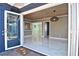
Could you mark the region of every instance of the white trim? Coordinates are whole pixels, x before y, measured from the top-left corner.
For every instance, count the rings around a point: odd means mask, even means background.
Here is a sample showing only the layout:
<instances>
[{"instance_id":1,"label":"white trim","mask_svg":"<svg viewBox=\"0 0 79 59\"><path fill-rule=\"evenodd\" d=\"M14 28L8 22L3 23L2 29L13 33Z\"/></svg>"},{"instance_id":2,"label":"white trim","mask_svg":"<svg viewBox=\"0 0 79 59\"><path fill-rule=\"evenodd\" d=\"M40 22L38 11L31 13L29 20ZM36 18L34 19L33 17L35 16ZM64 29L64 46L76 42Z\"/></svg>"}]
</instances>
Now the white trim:
<instances>
[{"instance_id":1,"label":"white trim","mask_svg":"<svg viewBox=\"0 0 79 59\"><path fill-rule=\"evenodd\" d=\"M60 18L63 17L67 17L69 15L66 14L64 15L56 16Z\"/></svg>"},{"instance_id":2,"label":"white trim","mask_svg":"<svg viewBox=\"0 0 79 59\"><path fill-rule=\"evenodd\" d=\"M24 35L24 37L32 37L32 35ZM40 36L43 38L44 38L44 35Z\"/></svg>"},{"instance_id":3,"label":"white trim","mask_svg":"<svg viewBox=\"0 0 79 59\"><path fill-rule=\"evenodd\" d=\"M14 14L21 15L21 14L14 12L6 10L5 11L6 13L10 13Z\"/></svg>"},{"instance_id":4,"label":"white trim","mask_svg":"<svg viewBox=\"0 0 79 59\"><path fill-rule=\"evenodd\" d=\"M8 48L5 50L8 50L16 48L21 46L23 45L16 45L18 46Z\"/></svg>"},{"instance_id":5,"label":"white trim","mask_svg":"<svg viewBox=\"0 0 79 59\"><path fill-rule=\"evenodd\" d=\"M50 4L46 4L42 6L29 10L21 13L23 15L31 13L42 10L48 8L53 7L64 3L48 3Z\"/></svg>"},{"instance_id":6,"label":"white trim","mask_svg":"<svg viewBox=\"0 0 79 59\"><path fill-rule=\"evenodd\" d=\"M7 3L10 5L20 9L24 7L25 6L29 5L31 3L24 3L24 5L22 6L15 5L19 3Z\"/></svg>"},{"instance_id":7,"label":"white trim","mask_svg":"<svg viewBox=\"0 0 79 59\"><path fill-rule=\"evenodd\" d=\"M7 11L5 11L4 14L4 33L5 45L5 50L7 50L7 39L6 41L7 37Z\"/></svg>"},{"instance_id":8,"label":"white trim","mask_svg":"<svg viewBox=\"0 0 79 59\"><path fill-rule=\"evenodd\" d=\"M54 37L48 37L51 39L63 40L68 40L66 38L62 38Z\"/></svg>"},{"instance_id":9,"label":"white trim","mask_svg":"<svg viewBox=\"0 0 79 59\"><path fill-rule=\"evenodd\" d=\"M77 40L76 51L76 56L78 56L79 48L79 3L77 3Z\"/></svg>"},{"instance_id":10,"label":"white trim","mask_svg":"<svg viewBox=\"0 0 79 59\"><path fill-rule=\"evenodd\" d=\"M70 44L71 34L70 30L71 32L71 4L68 4L68 56L70 56Z\"/></svg>"},{"instance_id":11,"label":"white trim","mask_svg":"<svg viewBox=\"0 0 79 59\"><path fill-rule=\"evenodd\" d=\"M40 36L43 38L44 38L44 35Z\"/></svg>"},{"instance_id":12,"label":"white trim","mask_svg":"<svg viewBox=\"0 0 79 59\"><path fill-rule=\"evenodd\" d=\"M71 24L70 28L71 26L70 31L71 35L70 36L70 56L77 56L77 52L78 54L77 49L77 45L78 41L77 43L78 39L77 34L78 36L77 29L78 31L77 24L78 26L77 22L78 24L77 17L77 4L75 3L71 3L70 6L70 13L69 17L71 17L70 20L71 18L71 22L70 26Z\"/></svg>"},{"instance_id":13,"label":"white trim","mask_svg":"<svg viewBox=\"0 0 79 59\"><path fill-rule=\"evenodd\" d=\"M28 46L24 45L22 46L25 47L31 50L38 52L47 56L53 56L51 55L50 55L44 52L42 52L38 50Z\"/></svg>"},{"instance_id":14,"label":"white trim","mask_svg":"<svg viewBox=\"0 0 79 59\"><path fill-rule=\"evenodd\" d=\"M24 31L31 31L33 30L28 30L24 29Z\"/></svg>"},{"instance_id":15,"label":"white trim","mask_svg":"<svg viewBox=\"0 0 79 59\"><path fill-rule=\"evenodd\" d=\"M23 45L24 39L24 24L23 19L23 15L20 15L21 19L20 20L20 28L21 32L20 33L21 41L21 45Z\"/></svg>"},{"instance_id":16,"label":"white trim","mask_svg":"<svg viewBox=\"0 0 79 59\"><path fill-rule=\"evenodd\" d=\"M22 25L23 23L21 23L20 29L21 28L21 33L20 34L21 35L20 37L22 38L20 39L21 45L15 46L14 47L11 47L9 48L7 47L7 13L17 14L17 15L20 15L21 14L15 13L15 12L8 11L6 10L4 11L4 39L5 39L5 50L12 49L17 47L22 46L23 43L22 42L24 41L22 39L23 39L23 34L22 33L23 33L22 31L23 31L23 27L22 26L24 25ZM23 22L22 17L21 17L21 22ZM22 27L22 28L21 27Z\"/></svg>"},{"instance_id":17,"label":"white trim","mask_svg":"<svg viewBox=\"0 0 79 59\"><path fill-rule=\"evenodd\" d=\"M52 17L46 17L48 18L38 19L36 21L41 21L44 22L42 21L47 22L52 22L50 20L46 20L46 19L50 19ZM68 17L68 15L66 14L64 15L56 16L60 18L64 17ZM36 20L32 20L34 21Z\"/></svg>"}]
</instances>

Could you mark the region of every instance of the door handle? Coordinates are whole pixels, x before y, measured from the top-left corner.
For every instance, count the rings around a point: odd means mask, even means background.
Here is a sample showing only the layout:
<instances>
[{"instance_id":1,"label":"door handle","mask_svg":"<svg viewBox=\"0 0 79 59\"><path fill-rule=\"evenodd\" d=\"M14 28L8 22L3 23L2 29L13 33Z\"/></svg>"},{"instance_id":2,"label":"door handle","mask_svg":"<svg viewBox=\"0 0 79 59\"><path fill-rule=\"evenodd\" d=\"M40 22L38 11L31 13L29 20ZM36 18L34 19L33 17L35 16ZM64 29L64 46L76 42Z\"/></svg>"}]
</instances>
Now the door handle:
<instances>
[{"instance_id":1,"label":"door handle","mask_svg":"<svg viewBox=\"0 0 79 59\"><path fill-rule=\"evenodd\" d=\"M2 35L4 35L4 31L2 31Z\"/></svg>"},{"instance_id":2,"label":"door handle","mask_svg":"<svg viewBox=\"0 0 79 59\"><path fill-rule=\"evenodd\" d=\"M1 32L4 33L4 31Z\"/></svg>"}]
</instances>

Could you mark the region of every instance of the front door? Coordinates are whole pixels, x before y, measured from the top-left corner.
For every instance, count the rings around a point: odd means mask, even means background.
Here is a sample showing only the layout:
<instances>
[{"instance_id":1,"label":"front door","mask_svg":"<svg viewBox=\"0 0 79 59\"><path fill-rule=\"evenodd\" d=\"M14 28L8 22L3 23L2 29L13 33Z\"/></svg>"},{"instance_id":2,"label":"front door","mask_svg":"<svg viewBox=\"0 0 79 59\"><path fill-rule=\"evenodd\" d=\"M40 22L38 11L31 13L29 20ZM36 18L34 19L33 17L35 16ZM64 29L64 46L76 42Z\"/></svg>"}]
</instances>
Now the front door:
<instances>
[{"instance_id":1,"label":"front door","mask_svg":"<svg viewBox=\"0 0 79 59\"><path fill-rule=\"evenodd\" d=\"M22 27L21 21L22 23L21 15L20 14L8 11L5 11L5 17L4 21L6 21L4 23L5 27L4 25L5 33L5 50L12 49L18 47L22 45L22 41L21 43L22 39L21 41L22 37L20 36L22 36L21 32L22 34L21 30L22 32L21 28L22 30L21 26Z\"/></svg>"}]
</instances>

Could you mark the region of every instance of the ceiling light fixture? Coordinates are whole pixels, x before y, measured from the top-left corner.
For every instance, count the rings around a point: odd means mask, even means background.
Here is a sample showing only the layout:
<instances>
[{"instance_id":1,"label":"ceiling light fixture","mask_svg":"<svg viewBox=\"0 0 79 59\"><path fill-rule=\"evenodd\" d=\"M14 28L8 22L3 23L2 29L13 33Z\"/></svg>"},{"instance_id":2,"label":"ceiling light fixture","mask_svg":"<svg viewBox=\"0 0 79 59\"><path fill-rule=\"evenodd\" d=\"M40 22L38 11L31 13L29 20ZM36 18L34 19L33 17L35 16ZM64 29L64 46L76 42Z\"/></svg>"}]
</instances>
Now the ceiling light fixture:
<instances>
[{"instance_id":1,"label":"ceiling light fixture","mask_svg":"<svg viewBox=\"0 0 79 59\"><path fill-rule=\"evenodd\" d=\"M55 22L59 20L60 19L56 16L55 15L56 10L54 10L53 9L54 15L50 20L50 21Z\"/></svg>"}]
</instances>

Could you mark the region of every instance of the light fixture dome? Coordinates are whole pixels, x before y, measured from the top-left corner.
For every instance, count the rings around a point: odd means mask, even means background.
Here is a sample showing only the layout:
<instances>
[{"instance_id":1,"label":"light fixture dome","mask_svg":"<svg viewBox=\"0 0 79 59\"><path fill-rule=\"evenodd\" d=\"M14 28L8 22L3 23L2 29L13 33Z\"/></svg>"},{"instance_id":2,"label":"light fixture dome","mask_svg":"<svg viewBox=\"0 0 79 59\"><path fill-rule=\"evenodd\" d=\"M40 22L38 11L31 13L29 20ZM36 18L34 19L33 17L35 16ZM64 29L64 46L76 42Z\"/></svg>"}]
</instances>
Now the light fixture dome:
<instances>
[{"instance_id":1,"label":"light fixture dome","mask_svg":"<svg viewBox=\"0 0 79 59\"><path fill-rule=\"evenodd\" d=\"M59 20L59 18L55 16L53 16L50 20L53 22L55 22Z\"/></svg>"},{"instance_id":2,"label":"light fixture dome","mask_svg":"<svg viewBox=\"0 0 79 59\"><path fill-rule=\"evenodd\" d=\"M56 10L54 10L53 9L54 15L50 20L50 21L55 22L59 20L60 19L56 16L55 15Z\"/></svg>"}]
</instances>

